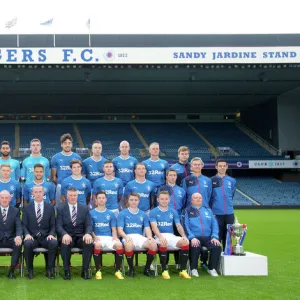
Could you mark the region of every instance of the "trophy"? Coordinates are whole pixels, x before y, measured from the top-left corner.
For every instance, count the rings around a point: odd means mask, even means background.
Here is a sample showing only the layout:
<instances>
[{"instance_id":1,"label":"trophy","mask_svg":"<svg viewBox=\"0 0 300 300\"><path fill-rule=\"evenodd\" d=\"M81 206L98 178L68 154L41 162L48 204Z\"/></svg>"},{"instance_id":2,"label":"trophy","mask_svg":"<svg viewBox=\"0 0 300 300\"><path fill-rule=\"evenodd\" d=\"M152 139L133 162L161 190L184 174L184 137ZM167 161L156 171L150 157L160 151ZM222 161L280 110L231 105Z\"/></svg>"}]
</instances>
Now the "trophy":
<instances>
[{"instance_id":1,"label":"trophy","mask_svg":"<svg viewBox=\"0 0 300 300\"><path fill-rule=\"evenodd\" d=\"M224 251L224 255L230 255L243 256L247 254L245 253L242 245L245 237L246 236L247 226L246 224L241 224L239 223L237 218L235 218L235 223L231 225L229 223L227 226L227 233L225 249ZM233 238L236 242L234 246L233 247L232 242Z\"/></svg>"}]
</instances>

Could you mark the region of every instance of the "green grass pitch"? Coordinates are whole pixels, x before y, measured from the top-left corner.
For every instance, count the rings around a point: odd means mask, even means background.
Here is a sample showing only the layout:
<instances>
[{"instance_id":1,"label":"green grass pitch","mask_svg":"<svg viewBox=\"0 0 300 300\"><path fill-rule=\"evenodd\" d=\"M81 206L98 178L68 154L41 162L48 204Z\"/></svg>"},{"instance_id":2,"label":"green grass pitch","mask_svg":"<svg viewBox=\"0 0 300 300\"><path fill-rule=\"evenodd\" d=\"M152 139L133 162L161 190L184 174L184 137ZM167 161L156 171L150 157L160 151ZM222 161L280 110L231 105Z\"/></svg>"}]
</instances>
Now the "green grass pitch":
<instances>
[{"instance_id":1,"label":"green grass pitch","mask_svg":"<svg viewBox=\"0 0 300 300\"><path fill-rule=\"evenodd\" d=\"M200 270L200 277L188 280L180 279L174 267L170 267L171 280L166 281L159 276L153 279L142 276L142 268L138 268L135 279L126 279L122 281L115 279L113 275L113 269L109 267L103 268L103 280L96 280L84 281L80 276L81 267L73 267L72 272L72 280L67 282L63 280L61 267L61 276L52 281L45 278L44 265L44 260L42 256L35 258L35 279L30 281L25 278L18 278L13 281L6 278L8 269L0 267L0 299L7 299L11 300L18 299L79 299L83 300L94 299L197 299L255 299L300 299L300 214L300 210L237 210L236 214L240 222L248 224L248 231L244 244L245 250L268 256L269 276L265 277L226 277L220 276L216 278L210 277L204 270ZM0 264L8 264L11 259L7 257L0 257ZM112 256L106 255L104 259L104 264L112 263ZM73 265L79 264L81 258L75 255L72 260ZM140 264L145 260L140 255Z\"/></svg>"}]
</instances>

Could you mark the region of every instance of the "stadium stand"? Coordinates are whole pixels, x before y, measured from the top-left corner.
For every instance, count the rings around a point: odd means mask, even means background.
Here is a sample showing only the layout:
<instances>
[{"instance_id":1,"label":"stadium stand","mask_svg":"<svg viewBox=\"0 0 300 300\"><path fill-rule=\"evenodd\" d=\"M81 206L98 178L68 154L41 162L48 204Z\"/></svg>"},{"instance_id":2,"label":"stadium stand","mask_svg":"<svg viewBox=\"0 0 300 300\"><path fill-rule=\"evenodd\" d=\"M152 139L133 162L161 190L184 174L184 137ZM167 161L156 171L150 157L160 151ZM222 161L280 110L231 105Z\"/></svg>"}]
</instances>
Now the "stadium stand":
<instances>
[{"instance_id":1,"label":"stadium stand","mask_svg":"<svg viewBox=\"0 0 300 300\"><path fill-rule=\"evenodd\" d=\"M216 147L229 147L233 150L242 158L247 158L251 157L252 159L256 158L267 157L274 157L248 136L244 133L233 123L193 123L192 125L202 134Z\"/></svg>"},{"instance_id":2,"label":"stadium stand","mask_svg":"<svg viewBox=\"0 0 300 300\"><path fill-rule=\"evenodd\" d=\"M235 195L234 193L233 203L234 201L234 206L252 206L256 205L255 203L251 201L243 195L238 191L236 189Z\"/></svg>"},{"instance_id":3,"label":"stadium stand","mask_svg":"<svg viewBox=\"0 0 300 300\"><path fill-rule=\"evenodd\" d=\"M95 123L91 124L81 123L77 123L78 127L85 146L90 149L93 141L96 140L100 140L103 146L103 154L106 158L111 159L119 155L119 145L121 141L126 140L130 143L131 150L130 154L140 160L141 156L139 149L145 148L134 132L129 124L113 124Z\"/></svg>"},{"instance_id":4,"label":"stadium stand","mask_svg":"<svg viewBox=\"0 0 300 300\"><path fill-rule=\"evenodd\" d=\"M270 177L238 177L237 180L237 187L243 192L263 205L279 206L282 205L300 205L300 184L295 182L280 182Z\"/></svg>"},{"instance_id":5,"label":"stadium stand","mask_svg":"<svg viewBox=\"0 0 300 300\"><path fill-rule=\"evenodd\" d=\"M136 124L136 126L149 145L153 142L158 142L160 145L160 150L167 155L163 159L177 159L178 155L178 148L183 145L190 147L190 156L194 157L198 156L202 158L202 160L211 160L211 154L206 143L196 135L188 125L189 124L177 123L170 124L164 123L141 124Z\"/></svg>"},{"instance_id":6,"label":"stadium stand","mask_svg":"<svg viewBox=\"0 0 300 300\"><path fill-rule=\"evenodd\" d=\"M60 138L61 134L69 133L73 136L73 148L79 147L73 127L73 124L44 123L36 124L30 123L32 124L20 124L20 142L21 148L30 148L30 141L34 138L40 138L42 145L42 154L49 159L57 152L61 151Z\"/></svg>"},{"instance_id":7,"label":"stadium stand","mask_svg":"<svg viewBox=\"0 0 300 300\"><path fill-rule=\"evenodd\" d=\"M14 150L15 142L15 138L14 140L15 132L15 124L1 124L0 129L0 137L1 141L9 141L12 150L13 148Z\"/></svg>"}]
</instances>

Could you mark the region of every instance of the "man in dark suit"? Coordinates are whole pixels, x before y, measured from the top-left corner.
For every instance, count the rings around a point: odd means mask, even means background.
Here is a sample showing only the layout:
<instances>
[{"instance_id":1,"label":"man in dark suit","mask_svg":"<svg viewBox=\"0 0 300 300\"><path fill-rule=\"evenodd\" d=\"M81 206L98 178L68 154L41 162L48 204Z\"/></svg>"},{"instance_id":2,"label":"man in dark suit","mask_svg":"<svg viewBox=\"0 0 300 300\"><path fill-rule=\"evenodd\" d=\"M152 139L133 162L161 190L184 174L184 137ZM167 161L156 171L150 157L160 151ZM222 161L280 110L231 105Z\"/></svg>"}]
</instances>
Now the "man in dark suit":
<instances>
[{"instance_id":1,"label":"man in dark suit","mask_svg":"<svg viewBox=\"0 0 300 300\"><path fill-rule=\"evenodd\" d=\"M69 280L71 279L70 270L71 248L77 247L82 249L82 273L81 275L83 279L90 279L88 272L89 265L93 250L92 228L91 224L90 215L87 206L76 202L78 199L78 194L76 188L70 188L67 192L67 202L59 207L57 210L57 222L56 229L59 236L60 246L60 250L63 261L65 274L64 279Z\"/></svg>"},{"instance_id":2,"label":"man in dark suit","mask_svg":"<svg viewBox=\"0 0 300 300\"><path fill-rule=\"evenodd\" d=\"M48 249L48 259L46 275L49 279L54 279L54 272L53 272L58 245L56 237L55 226L55 212L52 205L43 201L44 192L43 187L38 185L33 187L32 192L34 199L35 200L24 207L22 220L24 233L25 237L24 242L24 254L28 271L27 279L33 279L33 264L34 254L33 249L40 247Z\"/></svg>"},{"instance_id":3,"label":"man in dark suit","mask_svg":"<svg viewBox=\"0 0 300 300\"><path fill-rule=\"evenodd\" d=\"M11 199L11 194L6 190L0 191L0 203L1 207L0 220L0 248L12 248L13 250L11 261L11 265L9 270L8 277L10 279L15 279L14 272L15 267L18 263L21 252L22 246L22 234L23 232L20 217L19 209L15 208L16 207L9 206Z\"/></svg>"}]
</instances>

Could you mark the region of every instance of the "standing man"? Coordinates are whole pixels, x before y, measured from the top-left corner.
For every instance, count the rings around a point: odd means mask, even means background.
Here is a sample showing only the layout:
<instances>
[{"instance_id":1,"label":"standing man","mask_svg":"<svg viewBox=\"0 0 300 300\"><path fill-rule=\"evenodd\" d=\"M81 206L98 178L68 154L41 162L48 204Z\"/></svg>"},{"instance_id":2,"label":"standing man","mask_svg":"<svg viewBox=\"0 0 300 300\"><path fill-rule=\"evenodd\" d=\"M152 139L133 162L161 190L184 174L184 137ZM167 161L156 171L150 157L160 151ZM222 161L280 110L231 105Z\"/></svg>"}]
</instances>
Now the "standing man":
<instances>
[{"instance_id":1,"label":"standing man","mask_svg":"<svg viewBox=\"0 0 300 300\"><path fill-rule=\"evenodd\" d=\"M107 199L106 208L114 212L116 216L116 218L119 212L119 202L120 202L123 195L123 183L121 179L115 177L114 173L114 169L112 161L109 160L104 163L103 171L104 169L104 177L98 179L94 182L93 189L93 198L95 202L95 200L97 192L102 191L106 193Z\"/></svg>"},{"instance_id":2,"label":"standing man","mask_svg":"<svg viewBox=\"0 0 300 300\"><path fill-rule=\"evenodd\" d=\"M96 270L95 279L102 279L101 264L101 257L100 255L103 248L116 251L115 258L115 277L118 279L124 279L124 278L120 270L122 265L124 251L123 246L118 237L117 232L117 220L114 213L111 211L106 209L106 203L107 199L104 190L96 193L96 201L95 199L96 208L91 211L90 212L93 231L94 247L94 259Z\"/></svg>"},{"instance_id":3,"label":"standing man","mask_svg":"<svg viewBox=\"0 0 300 300\"><path fill-rule=\"evenodd\" d=\"M160 260L162 268L162 275L163 279L170 279L170 278L167 266L167 251L172 250L181 249L179 259L180 271L179 276L186 279L192 278L188 275L186 266L189 256L189 241L186 237L184 230L181 225L179 216L174 208L169 208L170 196L167 191L161 191L158 197L159 206L153 209L150 213L150 220L152 229L155 235L155 239L159 245L159 250ZM175 225L180 236L176 236L174 233L174 225Z\"/></svg>"},{"instance_id":4,"label":"standing man","mask_svg":"<svg viewBox=\"0 0 300 300\"><path fill-rule=\"evenodd\" d=\"M90 181L81 175L82 171L82 164L81 160L75 159L70 162L70 166L72 173L72 175L64 179L62 183L61 194L61 203L65 203L66 199L67 190L72 187L76 189L78 194L78 203L85 204L83 205L88 205L90 201L91 191L91 185Z\"/></svg>"},{"instance_id":5,"label":"standing man","mask_svg":"<svg viewBox=\"0 0 300 300\"><path fill-rule=\"evenodd\" d=\"M23 210L22 219L23 229L25 238L24 241L24 255L28 271L27 279L33 279L34 275L33 270L33 266L34 254L33 249L40 247L48 249L47 256L47 267L46 276L50 279L54 279L54 273L55 259L58 245L56 237L55 226L55 214L54 207L50 204L43 201L44 191L43 186L34 186L32 190L34 201L25 206Z\"/></svg>"},{"instance_id":6,"label":"standing man","mask_svg":"<svg viewBox=\"0 0 300 300\"><path fill-rule=\"evenodd\" d=\"M191 171L190 163L188 162L190 151L188 147L186 146L180 146L178 150L178 163L175 164L170 167L175 170L176 170L177 174L177 178L176 183L178 185L180 185L183 179L188 176L192 174Z\"/></svg>"},{"instance_id":7,"label":"standing man","mask_svg":"<svg viewBox=\"0 0 300 300\"><path fill-rule=\"evenodd\" d=\"M157 245L155 240L153 239L152 234L150 227L148 216L138 208L139 202L139 195L136 193L131 193L128 198L129 207L120 212L118 219L118 234L122 237L129 269L128 277L134 277L134 269L133 260L134 250L139 249L148 249L146 263L144 271L144 275L145 275L153 279L154 275L150 272L150 267L155 256L157 252ZM144 229L145 230L146 238L143 234Z\"/></svg>"},{"instance_id":8,"label":"standing man","mask_svg":"<svg viewBox=\"0 0 300 300\"><path fill-rule=\"evenodd\" d=\"M218 275L216 271L218 263L221 253L221 248L219 240L218 231L218 224L210 208L202 206L202 196L198 193L193 193L191 200L191 206L186 209L183 222L184 226L187 236L191 243L191 262L192 276L199 277L198 270L198 262L199 256L201 252L201 247L206 247L210 252L210 257L207 272L212 276L217 277Z\"/></svg>"},{"instance_id":9,"label":"standing man","mask_svg":"<svg viewBox=\"0 0 300 300\"><path fill-rule=\"evenodd\" d=\"M168 162L165 160L159 158L159 151L160 153L159 143L155 142L150 144L149 148L150 158L142 162L145 164L147 172L146 174L146 178L154 183L156 187L157 188L165 183L165 177L166 171L169 167Z\"/></svg>"},{"instance_id":10,"label":"standing man","mask_svg":"<svg viewBox=\"0 0 300 300\"><path fill-rule=\"evenodd\" d=\"M26 180L26 183L32 182L34 179L34 165L39 164L43 166L44 170L44 178L42 178L46 181L50 181L50 168L48 159L42 156L41 151L41 144L40 140L35 138L36 139L32 139L30 143L31 155L28 157L22 162L21 177L22 180Z\"/></svg>"},{"instance_id":11,"label":"standing man","mask_svg":"<svg viewBox=\"0 0 300 300\"><path fill-rule=\"evenodd\" d=\"M99 178L103 177L104 173L103 168L104 164L107 160L106 158L102 156L102 146L101 141L97 140L92 143L92 150L91 148L92 155L88 158L86 158L83 162L83 168L82 172L91 183L92 187L93 187L94 182Z\"/></svg>"},{"instance_id":12,"label":"standing man","mask_svg":"<svg viewBox=\"0 0 300 300\"><path fill-rule=\"evenodd\" d=\"M191 164L191 169L193 173L193 174L183 179L182 184L182 188L186 191L187 195L187 207L190 206L191 202L191 198L194 193L199 193L202 195L203 201L203 206L209 207L209 202L211 197L212 189L212 184L211 179L205 176L200 172L202 172L203 164L202 159L198 157L196 157L192 159Z\"/></svg>"},{"instance_id":13,"label":"standing man","mask_svg":"<svg viewBox=\"0 0 300 300\"><path fill-rule=\"evenodd\" d=\"M128 198L131 193L137 193L139 196L139 209L149 215L150 209L154 207L155 195L155 190L156 188L154 183L146 179L145 174L146 176L146 168L144 164L145 163L137 163L135 166L135 179L131 181L125 186L124 195L124 203L126 208L128 204Z\"/></svg>"},{"instance_id":14,"label":"standing man","mask_svg":"<svg viewBox=\"0 0 300 300\"><path fill-rule=\"evenodd\" d=\"M170 194L169 208L172 208L177 211L178 215L181 216L183 210L186 206L186 194L185 190L176 184L177 180L177 175L176 171L172 168L168 170L167 171L166 180L166 184L158 188L157 195L159 195L162 191L166 191Z\"/></svg>"},{"instance_id":15,"label":"standing man","mask_svg":"<svg viewBox=\"0 0 300 300\"><path fill-rule=\"evenodd\" d=\"M72 152L73 140L72 136L68 132L60 137L62 151L54 155L51 160L51 173L52 181L56 184L56 204L60 203L61 191L61 186L62 182L66 177L71 176L72 173L70 167L70 163L73 159L77 159L81 160L81 157L76 153Z\"/></svg>"},{"instance_id":16,"label":"standing man","mask_svg":"<svg viewBox=\"0 0 300 300\"><path fill-rule=\"evenodd\" d=\"M126 141L122 141L119 146L120 152L120 156L117 157L113 159L113 163L116 177L120 178L123 182L123 186L125 187L128 182L133 180L134 178L134 170L135 166L138 162L137 159L129 155L130 147L129 143Z\"/></svg>"},{"instance_id":17,"label":"standing man","mask_svg":"<svg viewBox=\"0 0 300 300\"><path fill-rule=\"evenodd\" d=\"M0 248L12 248L13 250L8 276L9 279L15 279L14 272L16 265L18 264L21 253L22 247L22 233L23 235L22 225L20 219L20 213L18 209L10 205L11 197L10 193L6 190L2 190L0 193L0 204L1 208L0 221Z\"/></svg>"},{"instance_id":18,"label":"standing man","mask_svg":"<svg viewBox=\"0 0 300 300\"><path fill-rule=\"evenodd\" d=\"M55 187L53 183L45 181L44 170L44 166L41 164L35 164L33 168L34 179L31 181L25 183L23 191L23 195L24 205L34 201L34 196L32 192L34 186L42 186L44 190L44 194L43 198L45 202L49 203L54 206L55 206Z\"/></svg>"},{"instance_id":19,"label":"standing man","mask_svg":"<svg viewBox=\"0 0 300 300\"><path fill-rule=\"evenodd\" d=\"M76 247L82 249L82 271L81 275L84 280L90 279L88 271L93 249L92 229L90 215L87 206L77 202L78 198L78 191L74 188L70 188L67 192L67 200L65 204L57 208L57 223L56 228L59 238L61 256L63 260L64 270L64 280L71 280L70 270L71 248Z\"/></svg>"},{"instance_id":20,"label":"standing man","mask_svg":"<svg viewBox=\"0 0 300 300\"><path fill-rule=\"evenodd\" d=\"M1 144L1 152L0 165L3 164L9 164L11 168L11 173L10 177L15 180L19 180L21 175L20 172L20 165L19 161L11 158L10 153L11 152L10 143L7 141L2 141Z\"/></svg>"},{"instance_id":21,"label":"standing man","mask_svg":"<svg viewBox=\"0 0 300 300\"><path fill-rule=\"evenodd\" d=\"M19 207L19 206L21 202L21 187L19 181L15 180L10 177L11 173L11 168L9 164L2 164L0 167L0 173L1 177L0 182L0 192L5 190L9 192L11 197L10 202L9 200L9 205L15 207Z\"/></svg>"},{"instance_id":22,"label":"standing man","mask_svg":"<svg viewBox=\"0 0 300 300\"><path fill-rule=\"evenodd\" d=\"M210 206L217 219L219 226L219 236L224 248L226 244L227 224L234 224L234 216L233 197L235 192L236 186L236 180L226 174L228 166L227 162L223 159L219 159L216 163L217 174L211 178L212 182L212 194Z\"/></svg>"}]
</instances>

